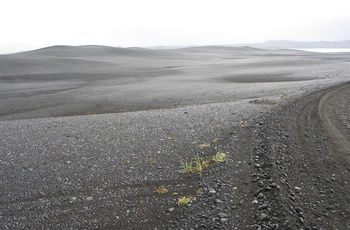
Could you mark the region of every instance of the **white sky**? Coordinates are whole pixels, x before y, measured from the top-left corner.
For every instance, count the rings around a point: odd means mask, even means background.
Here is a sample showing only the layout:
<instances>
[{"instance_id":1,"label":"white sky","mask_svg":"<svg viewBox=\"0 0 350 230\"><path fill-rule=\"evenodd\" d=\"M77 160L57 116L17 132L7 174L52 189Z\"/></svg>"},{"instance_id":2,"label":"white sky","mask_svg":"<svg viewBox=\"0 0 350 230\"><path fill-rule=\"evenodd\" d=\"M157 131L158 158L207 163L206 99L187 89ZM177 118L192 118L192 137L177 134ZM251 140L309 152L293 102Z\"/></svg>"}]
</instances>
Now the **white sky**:
<instances>
[{"instance_id":1,"label":"white sky","mask_svg":"<svg viewBox=\"0 0 350 230\"><path fill-rule=\"evenodd\" d=\"M90 44L120 46L194 45L227 44L257 42L263 42L269 40L295 40L299 41L332 40L345 40L350 39L350 0L345 0L0 0L0 44L10 46L25 44L41 47L53 45L81 45Z\"/></svg>"}]
</instances>

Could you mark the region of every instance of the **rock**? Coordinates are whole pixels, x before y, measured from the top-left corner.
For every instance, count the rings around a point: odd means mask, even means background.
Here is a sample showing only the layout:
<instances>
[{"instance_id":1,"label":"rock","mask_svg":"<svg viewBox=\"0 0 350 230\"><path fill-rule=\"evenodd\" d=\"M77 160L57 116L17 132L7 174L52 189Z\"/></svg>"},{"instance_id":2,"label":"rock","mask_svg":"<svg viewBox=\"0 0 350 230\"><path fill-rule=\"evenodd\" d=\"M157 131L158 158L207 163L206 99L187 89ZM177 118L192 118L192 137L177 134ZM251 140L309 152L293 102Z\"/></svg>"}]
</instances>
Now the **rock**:
<instances>
[{"instance_id":1,"label":"rock","mask_svg":"<svg viewBox=\"0 0 350 230\"><path fill-rule=\"evenodd\" d=\"M227 223L228 219L226 218L221 218L220 221L222 224Z\"/></svg>"},{"instance_id":2,"label":"rock","mask_svg":"<svg viewBox=\"0 0 350 230\"><path fill-rule=\"evenodd\" d=\"M170 213L174 211L174 210L173 206L172 208L169 208L168 211Z\"/></svg>"},{"instance_id":3,"label":"rock","mask_svg":"<svg viewBox=\"0 0 350 230\"><path fill-rule=\"evenodd\" d=\"M277 187L277 183L273 182L270 184L271 189L272 188L273 188Z\"/></svg>"},{"instance_id":4,"label":"rock","mask_svg":"<svg viewBox=\"0 0 350 230\"><path fill-rule=\"evenodd\" d=\"M268 204L262 204L264 205L260 205L258 208L259 210L266 209L268 206Z\"/></svg>"},{"instance_id":5,"label":"rock","mask_svg":"<svg viewBox=\"0 0 350 230\"><path fill-rule=\"evenodd\" d=\"M221 218L227 218L228 216L228 214L221 212L217 215Z\"/></svg>"},{"instance_id":6,"label":"rock","mask_svg":"<svg viewBox=\"0 0 350 230\"><path fill-rule=\"evenodd\" d=\"M294 187L294 188L297 193L301 192L301 188L299 187Z\"/></svg>"},{"instance_id":7,"label":"rock","mask_svg":"<svg viewBox=\"0 0 350 230\"><path fill-rule=\"evenodd\" d=\"M259 193L257 197L259 199L265 198L264 197L263 193Z\"/></svg>"},{"instance_id":8,"label":"rock","mask_svg":"<svg viewBox=\"0 0 350 230\"><path fill-rule=\"evenodd\" d=\"M211 194L215 194L216 192L213 188L209 188L208 192Z\"/></svg>"},{"instance_id":9,"label":"rock","mask_svg":"<svg viewBox=\"0 0 350 230\"><path fill-rule=\"evenodd\" d=\"M70 197L68 200L69 203L73 203L77 201L77 198L75 197Z\"/></svg>"},{"instance_id":10,"label":"rock","mask_svg":"<svg viewBox=\"0 0 350 230\"><path fill-rule=\"evenodd\" d=\"M263 221L263 220L267 220L268 219L268 215L265 213L261 213L259 217L258 216L258 220Z\"/></svg>"}]
</instances>

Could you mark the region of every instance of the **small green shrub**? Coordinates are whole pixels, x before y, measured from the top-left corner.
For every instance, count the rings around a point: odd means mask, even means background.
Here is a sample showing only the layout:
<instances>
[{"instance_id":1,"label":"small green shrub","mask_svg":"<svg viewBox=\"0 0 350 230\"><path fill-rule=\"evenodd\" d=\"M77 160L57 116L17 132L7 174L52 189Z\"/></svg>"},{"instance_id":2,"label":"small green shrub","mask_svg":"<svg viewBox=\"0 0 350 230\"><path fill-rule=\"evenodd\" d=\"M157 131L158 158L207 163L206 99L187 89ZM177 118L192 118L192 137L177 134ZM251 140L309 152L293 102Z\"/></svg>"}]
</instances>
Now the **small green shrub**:
<instances>
[{"instance_id":1,"label":"small green shrub","mask_svg":"<svg viewBox=\"0 0 350 230\"><path fill-rule=\"evenodd\" d=\"M217 152L216 155L215 154L212 158L212 161L216 163L222 163L227 161L227 154L223 152Z\"/></svg>"},{"instance_id":2,"label":"small green shrub","mask_svg":"<svg viewBox=\"0 0 350 230\"><path fill-rule=\"evenodd\" d=\"M187 205L191 202L195 200L196 200L196 198L191 196L188 197L184 196L180 198L179 198L177 202L175 203L179 206L183 206Z\"/></svg>"},{"instance_id":3,"label":"small green shrub","mask_svg":"<svg viewBox=\"0 0 350 230\"><path fill-rule=\"evenodd\" d=\"M188 173L201 174L204 170L208 168L210 164L210 161L208 160L203 160L202 158L196 157L197 158L193 158L190 162L182 162L181 165L184 173Z\"/></svg>"}]
</instances>

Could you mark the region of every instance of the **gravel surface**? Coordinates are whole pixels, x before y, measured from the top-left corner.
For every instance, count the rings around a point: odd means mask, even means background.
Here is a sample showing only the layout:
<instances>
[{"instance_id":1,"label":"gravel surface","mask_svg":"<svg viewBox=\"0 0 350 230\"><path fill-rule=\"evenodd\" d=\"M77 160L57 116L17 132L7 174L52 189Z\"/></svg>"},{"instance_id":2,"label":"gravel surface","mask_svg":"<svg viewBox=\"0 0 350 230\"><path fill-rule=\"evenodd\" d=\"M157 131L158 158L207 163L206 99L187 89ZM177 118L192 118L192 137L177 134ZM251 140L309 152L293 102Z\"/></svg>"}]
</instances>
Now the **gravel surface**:
<instances>
[{"instance_id":1,"label":"gravel surface","mask_svg":"<svg viewBox=\"0 0 350 230\"><path fill-rule=\"evenodd\" d=\"M124 227L132 224L148 222L175 205L176 196L158 196L154 191L157 186L167 186L170 191L177 192L181 195L193 194L197 187L197 177L193 178L179 172L182 161L187 161L196 156L210 157L219 149L224 149L222 142L234 134L234 129L239 129L242 120L247 119L248 114L258 114L268 106L243 101L235 103L215 104L175 109L104 115L96 115L43 119L22 120L1 122L0 127L2 135L0 147L2 157L0 161L2 182L1 211L8 228L22 228L28 220L33 228L41 226L48 228L105 227L113 223ZM203 150L198 147L203 143L211 143L211 147ZM18 215L25 216L27 220L18 220ZM11 210L21 209L15 216Z\"/></svg>"},{"instance_id":2,"label":"gravel surface","mask_svg":"<svg viewBox=\"0 0 350 230\"><path fill-rule=\"evenodd\" d=\"M1 108L0 135L0 195L0 225L2 229L227 229L345 229L350 227L349 202L349 165L344 154L319 117L319 102L331 89L337 92L327 105L334 105L333 112L325 112L338 121L334 123L348 139L349 110L341 104L349 105L349 91L337 91L339 84L348 81L349 63L347 54L324 55L293 51L266 51L244 48L206 47L173 51L113 50L94 47L54 47L27 54L0 56L0 102ZM224 163L214 163L200 175L181 173L181 163L196 157L209 159L219 151L226 153L230 159ZM189 205L179 206L175 203L183 196L196 197ZM164 195L156 189L161 187L166 189ZM102 73L101 78L96 80L96 74ZM33 71L25 76L26 69Z\"/></svg>"}]
</instances>

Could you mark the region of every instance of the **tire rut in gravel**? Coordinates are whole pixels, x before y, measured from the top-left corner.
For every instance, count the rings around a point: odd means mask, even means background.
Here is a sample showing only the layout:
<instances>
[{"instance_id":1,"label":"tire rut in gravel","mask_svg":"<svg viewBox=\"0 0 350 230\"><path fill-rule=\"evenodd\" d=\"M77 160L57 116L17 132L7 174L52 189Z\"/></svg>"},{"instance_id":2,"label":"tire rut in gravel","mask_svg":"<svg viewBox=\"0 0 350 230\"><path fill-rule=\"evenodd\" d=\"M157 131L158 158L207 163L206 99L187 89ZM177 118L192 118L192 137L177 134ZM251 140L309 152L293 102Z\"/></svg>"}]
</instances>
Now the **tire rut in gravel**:
<instances>
[{"instance_id":1,"label":"tire rut in gravel","mask_svg":"<svg viewBox=\"0 0 350 230\"><path fill-rule=\"evenodd\" d=\"M320 116L319 103L331 91L337 91L343 87L333 87L333 88L316 92L276 109L257 123L256 138L258 144L251 156L257 171L254 175L256 183L255 201L256 205L255 226L258 229L345 229L350 227L350 205L349 186L350 182L348 175L350 168L345 154L332 135ZM325 105L321 105L322 112Z\"/></svg>"}]
</instances>

